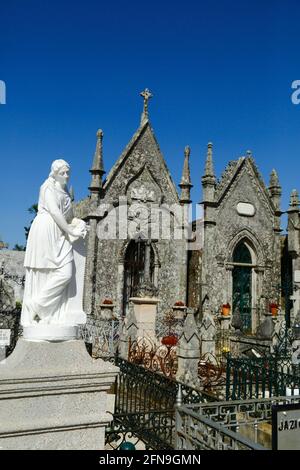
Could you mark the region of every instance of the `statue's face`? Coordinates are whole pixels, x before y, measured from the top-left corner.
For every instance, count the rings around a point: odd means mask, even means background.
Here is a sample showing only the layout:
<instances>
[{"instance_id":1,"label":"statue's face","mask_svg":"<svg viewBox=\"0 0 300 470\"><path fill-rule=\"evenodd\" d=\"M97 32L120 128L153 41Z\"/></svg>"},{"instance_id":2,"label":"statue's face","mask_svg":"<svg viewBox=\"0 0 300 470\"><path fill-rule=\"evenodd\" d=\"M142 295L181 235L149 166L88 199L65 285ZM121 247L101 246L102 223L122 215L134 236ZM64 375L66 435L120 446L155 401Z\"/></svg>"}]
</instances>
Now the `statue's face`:
<instances>
[{"instance_id":1,"label":"statue's face","mask_svg":"<svg viewBox=\"0 0 300 470\"><path fill-rule=\"evenodd\" d=\"M70 170L69 169L69 168L65 166L61 168L56 175L55 178L60 184L64 186L68 183Z\"/></svg>"}]
</instances>

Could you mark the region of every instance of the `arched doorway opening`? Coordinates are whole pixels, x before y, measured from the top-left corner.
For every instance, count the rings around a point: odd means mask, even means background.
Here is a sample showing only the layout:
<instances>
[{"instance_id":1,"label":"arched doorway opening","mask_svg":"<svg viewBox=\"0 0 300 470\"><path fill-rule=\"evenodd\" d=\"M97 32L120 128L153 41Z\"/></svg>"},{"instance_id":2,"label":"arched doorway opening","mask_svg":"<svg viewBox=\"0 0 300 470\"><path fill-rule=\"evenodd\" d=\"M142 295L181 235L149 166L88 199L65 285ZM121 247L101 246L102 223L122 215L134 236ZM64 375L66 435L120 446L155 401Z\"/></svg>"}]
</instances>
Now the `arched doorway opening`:
<instances>
[{"instance_id":1,"label":"arched doorway opening","mask_svg":"<svg viewBox=\"0 0 300 470\"><path fill-rule=\"evenodd\" d=\"M234 265L232 275L232 285L233 291L232 295L233 309L233 313L238 311L240 316L243 332L250 334L252 331L252 264L253 262L250 250L244 241L240 241L236 246L233 253L233 263Z\"/></svg>"},{"instance_id":2,"label":"arched doorway opening","mask_svg":"<svg viewBox=\"0 0 300 470\"><path fill-rule=\"evenodd\" d=\"M123 314L126 314L128 307L129 298L135 296L138 288L144 281L147 269L150 276L150 280L153 284L154 282L155 254L153 248L150 243L144 240L132 240L127 247L124 260L124 278L123 301ZM147 250L149 250L149 256L147 256ZM149 259L149 266L146 265Z\"/></svg>"}]
</instances>

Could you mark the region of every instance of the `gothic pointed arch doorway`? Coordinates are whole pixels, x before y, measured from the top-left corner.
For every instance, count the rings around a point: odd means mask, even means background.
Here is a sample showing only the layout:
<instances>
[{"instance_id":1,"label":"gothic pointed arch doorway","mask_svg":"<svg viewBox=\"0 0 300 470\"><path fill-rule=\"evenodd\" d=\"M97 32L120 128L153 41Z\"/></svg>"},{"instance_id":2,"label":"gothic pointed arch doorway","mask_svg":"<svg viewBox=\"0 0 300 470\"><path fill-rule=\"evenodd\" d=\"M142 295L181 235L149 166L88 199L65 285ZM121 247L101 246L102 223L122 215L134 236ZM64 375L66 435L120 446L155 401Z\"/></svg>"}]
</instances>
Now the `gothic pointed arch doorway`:
<instances>
[{"instance_id":1,"label":"gothic pointed arch doorway","mask_svg":"<svg viewBox=\"0 0 300 470\"><path fill-rule=\"evenodd\" d=\"M150 281L154 283L155 253L151 243L145 240L131 240L126 250L124 261L124 277L123 300L123 315L127 314L129 298L135 296L139 286L144 282L146 276L149 275Z\"/></svg>"},{"instance_id":2,"label":"gothic pointed arch doorway","mask_svg":"<svg viewBox=\"0 0 300 470\"><path fill-rule=\"evenodd\" d=\"M232 275L232 290L233 312L239 311L243 332L248 334L252 332L252 271L253 261L251 252L245 241L241 241L236 246L233 253L233 263L234 265Z\"/></svg>"}]
</instances>

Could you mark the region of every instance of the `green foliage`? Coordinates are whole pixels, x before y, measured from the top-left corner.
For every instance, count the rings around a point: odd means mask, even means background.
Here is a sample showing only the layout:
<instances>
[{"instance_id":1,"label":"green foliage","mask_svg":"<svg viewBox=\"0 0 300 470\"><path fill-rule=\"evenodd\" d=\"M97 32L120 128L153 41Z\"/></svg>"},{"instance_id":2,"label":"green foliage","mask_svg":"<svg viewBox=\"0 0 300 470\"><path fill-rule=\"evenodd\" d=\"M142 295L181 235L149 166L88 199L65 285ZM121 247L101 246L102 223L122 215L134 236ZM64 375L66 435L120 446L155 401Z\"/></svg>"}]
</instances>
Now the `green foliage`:
<instances>
[{"instance_id":1,"label":"green foliage","mask_svg":"<svg viewBox=\"0 0 300 470\"><path fill-rule=\"evenodd\" d=\"M28 239L28 235L29 235L30 228L34 219L38 212L38 204L36 203L32 205L28 210L29 213L34 215L34 217L30 223L31 224L27 227L24 227L25 232L25 236L26 240Z\"/></svg>"},{"instance_id":2,"label":"green foliage","mask_svg":"<svg viewBox=\"0 0 300 470\"><path fill-rule=\"evenodd\" d=\"M14 251L25 251L26 249L27 248L23 245L15 244L13 248Z\"/></svg>"}]
</instances>

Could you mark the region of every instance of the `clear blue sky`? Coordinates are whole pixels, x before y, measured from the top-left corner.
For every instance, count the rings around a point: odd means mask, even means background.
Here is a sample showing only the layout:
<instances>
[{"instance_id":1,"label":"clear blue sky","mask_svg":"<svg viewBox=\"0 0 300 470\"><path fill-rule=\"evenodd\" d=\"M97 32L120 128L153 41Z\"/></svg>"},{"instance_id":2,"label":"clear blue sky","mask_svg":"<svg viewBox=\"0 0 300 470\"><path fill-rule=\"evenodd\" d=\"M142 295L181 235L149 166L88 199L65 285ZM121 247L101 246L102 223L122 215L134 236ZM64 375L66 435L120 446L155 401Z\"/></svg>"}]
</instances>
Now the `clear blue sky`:
<instances>
[{"instance_id":1,"label":"clear blue sky","mask_svg":"<svg viewBox=\"0 0 300 470\"><path fill-rule=\"evenodd\" d=\"M48 174L50 163L61 156L71 163L76 200L87 195L90 178L89 171L94 151L96 130L101 127L104 132L104 159L106 172L111 167L138 127L142 105L139 93L147 86L154 94L150 104L150 118L162 151L174 179L178 184L182 169L184 145L190 144L194 202L201 198L201 180L207 141L213 141L216 173L219 177L227 161L239 157L250 148L267 183L272 167L278 170L283 189L283 209L287 210L290 191L294 188L300 189L300 154L299 149L300 107L291 103L291 82L300 78L299 30L300 2L296 0L217 0L213 2L200 0L128 1L72 1L0 0L0 79L7 83L7 105L0 105L0 154L1 158L0 191L0 236L11 245L25 242L23 226L29 224L31 216L26 209L37 201L39 186Z\"/></svg>"}]
</instances>

